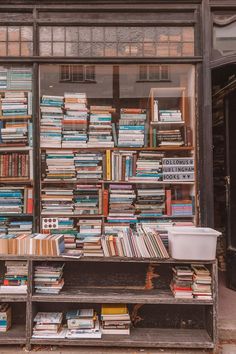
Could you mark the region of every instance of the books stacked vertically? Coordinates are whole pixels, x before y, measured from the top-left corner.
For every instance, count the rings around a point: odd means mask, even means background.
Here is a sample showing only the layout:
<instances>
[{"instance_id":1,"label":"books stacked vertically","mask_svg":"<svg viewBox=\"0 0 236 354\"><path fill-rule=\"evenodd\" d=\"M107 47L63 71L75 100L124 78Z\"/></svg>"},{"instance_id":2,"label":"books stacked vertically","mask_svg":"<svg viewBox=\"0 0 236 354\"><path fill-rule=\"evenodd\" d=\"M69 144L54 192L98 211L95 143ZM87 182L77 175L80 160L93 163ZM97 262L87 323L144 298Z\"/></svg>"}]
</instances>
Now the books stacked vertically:
<instances>
[{"instance_id":1,"label":"books stacked vertically","mask_svg":"<svg viewBox=\"0 0 236 354\"><path fill-rule=\"evenodd\" d=\"M136 167L137 153L134 151L116 151L110 152L108 149L106 152L106 168L107 166L106 173L106 179L108 180L119 181L125 181L129 180L129 178L135 175L136 171ZM111 164L111 170L109 167Z\"/></svg>"},{"instance_id":2,"label":"books stacked vertically","mask_svg":"<svg viewBox=\"0 0 236 354\"><path fill-rule=\"evenodd\" d=\"M42 164L43 176L45 181L49 181L54 180L54 181L67 180L73 181L76 180L76 174L74 160L74 152L65 150L56 151L46 150L45 154L42 157Z\"/></svg>"},{"instance_id":3,"label":"books stacked vertically","mask_svg":"<svg viewBox=\"0 0 236 354\"><path fill-rule=\"evenodd\" d=\"M109 215L107 219L111 222L136 222L137 218L135 215L135 210L134 203L136 196L135 190L134 190L132 185L118 184L111 184L109 187Z\"/></svg>"},{"instance_id":4,"label":"books stacked vertically","mask_svg":"<svg viewBox=\"0 0 236 354\"><path fill-rule=\"evenodd\" d=\"M4 153L0 153L0 178L12 178L12 179L16 178L27 179L30 177L30 173L32 161L30 161L29 154L28 152L8 152Z\"/></svg>"},{"instance_id":5,"label":"books stacked vertically","mask_svg":"<svg viewBox=\"0 0 236 354\"><path fill-rule=\"evenodd\" d=\"M88 152L79 152L75 154L74 161L76 173L76 176L77 180L98 180L103 178L103 162L104 156L103 154L99 152L94 153Z\"/></svg>"},{"instance_id":6,"label":"books stacked vertically","mask_svg":"<svg viewBox=\"0 0 236 354\"><path fill-rule=\"evenodd\" d=\"M199 299L211 300L212 298L212 278L210 272L204 265L200 264L198 265L192 265L192 269L194 273L193 276L193 280L192 289L194 298Z\"/></svg>"},{"instance_id":7,"label":"books stacked vertically","mask_svg":"<svg viewBox=\"0 0 236 354\"><path fill-rule=\"evenodd\" d=\"M73 193L73 189L66 189L51 187L53 188L43 188L41 191L41 201L42 209L41 214L44 215L68 215L73 214L74 210Z\"/></svg>"},{"instance_id":8,"label":"books stacked vertically","mask_svg":"<svg viewBox=\"0 0 236 354\"><path fill-rule=\"evenodd\" d=\"M145 218L150 217L150 218L162 216L165 210L165 192L164 188L152 187L147 187L140 185L137 188L137 199L135 203L136 214L138 214L139 218Z\"/></svg>"},{"instance_id":9,"label":"books stacked vertically","mask_svg":"<svg viewBox=\"0 0 236 354\"><path fill-rule=\"evenodd\" d=\"M116 110L111 106L90 106L90 118L89 131L88 135L89 135L88 147L114 147L114 143L112 133L112 114Z\"/></svg>"},{"instance_id":10,"label":"books stacked vertically","mask_svg":"<svg viewBox=\"0 0 236 354\"><path fill-rule=\"evenodd\" d=\"M145 132L146 114L146 110L142 109L134 108L122 108L120 111L120 119L118 125L118 146L123 147L143 147L145 142Z\"/></svg>"},{"instance_id":11,"label":"books stacked vertically","mask_svg":"<svg viewBox=\"0 0 236 354\"><path fill-rule=\"evenodd\" d=\"M157 134L157 144L159 147L172 146L183 146L184 144L184 140L182 135L181 130L176 128L177 129L159 129L156 134Z\"/></svg>"},{"instance_id":12,"label":"books stacked vertically","mask_svg":"<svg viewBox=\"0 0 236 354\"><path fill-rule=\"evenodd\" d=\"M81 148L87 146L87 125L88 117L87 102L86 93L64 93L64 107L65 111L63 119L62 140L62 147L68 148L72 147L76 147Z\"/></svg>"},{"instance_id":13,"label":"books stacked vertically","mask_svg":"<svg viewBox=\"0 0 236 354\"><path fill-rule=\"evenodd\" d=\"M62 327L63 313L59 312L38 312L34 319L35 324L33 328L33 333L32 337L35 338L65 338L66 332Z\"/></svg>"},{"instance_id":14,"label":"books stacked vertically","mask_svg":"<svg viewBox=\"0 0 236 354\"><path fill-rule=\"evenodd\" d=\"M7 332L9 328L10 329L12 321L12 313L10 305L6 303L1 303L0 306L0 332Z\"/></svg>"},{"instance_id":15,"label":"books stacked vertically","mask_svg":"<svg viewBox=\"0 0 236 354\"><path fill-rule=\"evenodd\" d=\"M176 266L172 268L173 272L173 278L170 285L171 290L175 298L193 298L192 289L193 273L192 269L188 266Z\"/></svg>"},{"instance_id":16,"label":"books stacked vertically","mask_svg":"<svg viewBox=\"0 0 236 354\"><path fill-rule=\"evenodd\" d=\"M127 306L123 304L103 304L102 306L101 313L102 329L102 334L123 335L130 335L130 332L131 320Z\"/></svg>"},{"instance_id":17,"label":"books stacked vertically","mask_svg":"<svg viewBox=\"0 0 236 354\"><path fill-rule=\"evenodd\" d=\"M1 146L3 145L10 146L14 145L15 146L26 146L28 143L28 123L24 121L16 121L18 122L10 121L6 121L3 128L0 122L0 142Z\"/></svg>"},{"instance_id":18,"label":"books stacked vertically","mask_svg":"<svg viewBox=\"0 0 236 354\"><path fill-rule=\"evenodd\" d=\"M31 68L23 67L11 67L8 71L8 89L17 90L31 90L32 88L32 70Z\"/></svg>"},{"instance_id":19,"label":"books stacked vertically","mask_svg":"<svg viewBox=\"0 0 236 354\"><path fill-rule=\"evenodd\" d=\"M25 92L21 91L8 91L3 95L5 96L0 99L1 111L1 115L5 117L23 116L27 116L28 114L28 106L27 97L25 96Z\"/></svg>"},{"instance_id":20,"label":"books stacked vertically","mask_svg":"<svg viewBox=\"0 0 236 354\"><path fill-rule=\"evenodd\" d=\"M64 264L58 263L59 264L53 263L43 263L45 264L36 265L34 271L34 283L35 293L42 294L59 294L64 285L63 272Z\"/></svg>"},{"instance_id":21,"label":"books stacked vertically","mask_svg":"<svg viewBox=\"0 0 236 354\"><path fill-rule=\"evenodd\" d=\"M153 151L141 151L139 154L136 164L136 173L134 177L129 178L130 181L143 181L145 182L150 181L150 182L154 181L158 181L162 180L162 159L164 156L164 154L159 152Z\"/></svg>"},{"instance_id":22,"label":"books stacked vertically","mask_svg":"<svg viewBox=\"0 0 236 354\"><path fill-rule=\"evenodd\" d=\"M163 161L163 181L194 181L194 158L192 157L177 157L173 158L163 158L162 163Z\"/></svg>"},{"instance_id":23,"label":"books stacked vertically","mask_svg":"<svg viewBox=\"0 0 236 354\"><path fill-rule=\"evenodd\" d=\"M141 225L137 225L137 231L125 226L105 226L105 234L102 238L102 245L105 257L110 257L117 256L121 257L142 258L169 258L168 252L163 244L159 234L149 227L143 224Z\"/></svg>"},{"instance_id":24,"label":"books stacked vertically","mask_svg":"<svg viewBox=\"0 0 236 354\"><path fill-rule=\"evenodd\" d=\"M52 148L60 148L62 139L62 130L63 112L62 108L64 101L64 96L54 96L44 95L41 100L40 109L41 113L40 130L40 144L41 148L45 147Z\"/></svg>"},{"instance_id":25,"label":"books stacked vertically","mask_svg":"<svg viewBox=\"0 0 236 354\"><path fill-rule=\"evenodd\" d=\"M13 294L11 293L20 294L26 294L27 292L28 269L28 265L27 261L13 261L7 260L9 261L5 261L6 272L5 273L2 280L2 285L0 285L0 294Z\"/></svg>"},{"instance_id":26,"label":"books stacked vertically","mask_svg":"<svg viewBox=\"0 0 236 354\"><path fill-rule=\"evenodd\" d=\"M12 187L10 188L0 187L0 212L3 214L19 214L23 213L24 207L24 189L19 189Z\"/></svg>"},{"instance_id":27,"label":"books stacked vertically","mask_svg":"<svg viewBox=\"0 0 236 354\"><path fill-rule=\"evenodd\" d=\"M0 67L0 89L5 90L7 89L7 74L8 70L2 67Z\"/></svg>"},{"instance_id":28,"label":"books stacked vertically","mask_svg":"<svg viewBox=\"0 0 236 354\"><path fill-rule=\"evenodd\" d=\"M97 184L91 184L86 185L77 185L75 190L74 191L74 213L77 215L92 215L101 214L102 210L102 190L101 185Z\"/></svg>"},{"instance_id":29,"label":"books stacked vertically","mask_svg":"<svg viewBox=\"0 0 236 354\"><path fill-rule=\"evenodd\" d=\"M66 336L68 338L74 339L79 338L96 338L100 339L102 335L101 333L99 321L94 309L80 309L76 310L72 310L66 313L67 325L68 328Z\"/></svg>"},{"instance_id":30,"label":"books stacked vertically","mask_svg":"<svg viewBox=\"0 0 236 354\"><path fill-rule=\"evenodd\" d=\"M159 110L159 121L165 123L169 123L182 122L182 114L180 110L169 109L167 110Z\"/></svg>"}]
</instances>

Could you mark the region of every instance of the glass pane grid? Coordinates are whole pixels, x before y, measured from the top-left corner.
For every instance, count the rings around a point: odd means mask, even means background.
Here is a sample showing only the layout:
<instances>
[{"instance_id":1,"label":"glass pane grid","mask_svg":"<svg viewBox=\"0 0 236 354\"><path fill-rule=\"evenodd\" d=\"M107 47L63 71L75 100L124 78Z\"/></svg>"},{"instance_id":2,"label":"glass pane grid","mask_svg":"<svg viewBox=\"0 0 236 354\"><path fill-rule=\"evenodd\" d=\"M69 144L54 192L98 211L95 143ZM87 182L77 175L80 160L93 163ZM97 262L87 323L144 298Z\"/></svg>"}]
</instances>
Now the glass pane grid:
<instances>
[{"instance_id":1,"label":"glass pane grid","mask_svg":"<svg viewBox=\"0 0 236 354\"><path fill-rule=\"evenodd\" d=\"M0 26L0 56L33 56L33 30L32 26Z\"/></svg>"}]
</instances>

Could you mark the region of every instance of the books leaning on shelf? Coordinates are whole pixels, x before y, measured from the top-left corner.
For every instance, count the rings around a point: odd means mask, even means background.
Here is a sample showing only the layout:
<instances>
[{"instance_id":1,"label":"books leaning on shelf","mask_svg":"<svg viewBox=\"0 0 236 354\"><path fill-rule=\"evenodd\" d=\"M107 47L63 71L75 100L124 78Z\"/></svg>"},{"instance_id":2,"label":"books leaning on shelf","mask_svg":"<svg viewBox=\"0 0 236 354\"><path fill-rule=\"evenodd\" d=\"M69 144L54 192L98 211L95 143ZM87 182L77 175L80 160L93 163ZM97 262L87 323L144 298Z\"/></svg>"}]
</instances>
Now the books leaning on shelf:
<instances>
[{"instance_id":1,"label":"books leaning on shelf","mask_svg":"<svg viewBox=\"0 0 236 354\"><path fill-rule=\"evenodd\" d=\"M190 266L176 266L172 268L173 272L173 278L171 282L170 287L175 298L193 298L192 289L192 282L193 272Z\"/></svg>"},{"instance_id":2,"label":"books leaning on shelf","mask_svg":"<svg viewBox=\"0 0 236 354\"><path fill-rule=\"evenodd\" d=\"M2 285L0 285L0 294L26 294L27 292L28 269L28 265L27 261L5 261L6 271L2 279L1 280Z\"/></svg>"},{"instance_id":3,"label":"books leaning on shelf","mask_svg":"<svg viewBox=\"0 0 236 354\"><path fill-rule=\"evenodd\" d=\"M131 321L128 309L126 305L120 304L104 304L102 305L101 314L101 321L102 329L101 327L102 334L123 335L130 335L130 331Z\"/></svg>"},{"instance_id":4,"label":"books leaning on shelf","mask_svg":"<svg viewBox=\"0 0 236 354\"><path fill-rule=\"evenodd\" d=\"M65 338L66 334L66 330L62 328L63 313L59 312L38 312L34 319L35 324L33 328L33 333L32 337L35 338Z\"/></svg>"},{"instance_id":5,"label":"books leaning on shelf","mask_svg":"<svg viewBox=\"0 0 236 354\"><path fill-rule=\"evenodd\" d=\"M8 188L4 187L0 187L0 213L5 215L18 214L32 214L33 210L33 190L32 188L24 187L10 187Z\"/></svg>"},{"instance_id":6,"label":"books leaning on shelf","mask_svg":"<svg viewBox=\"0 0 236 354\"><path fill-rule=\"evenodd\" d=\"M66 337L69 338L73 339L80 338L95 338L99 339L102 337L102 333L101 333L99 320L97 315L94 310L95 309L80 309L76 310L72 310L66 313L67 325L68 329L67 330Z\"/></svg>"},{"instance_id":7,"label":"books leaning on shelf","mask_svg":"<svg viewBox=\"0 0 236 354\"><path fill-rule=\"evenodd\" d=\"M193 280L192 289L194 298L201 299L206 299L211 300L212 298L212 278L210 272L204 265L200 264L198 265L192 265L192 269L194 273L193 276Z\"/></svg>"},{"instance_id":8,"label":"books leaning on shelf","mask_svg":"<svg viewBox=\"0 0 236 354\"><path fill-rule=\"evenodd\" d=\"M10 305L6 303L1 303L0 306L0 332L6 332L10 329L12 321L12 311Z\"/></svg>"},{"instance_id":9,"label":"books leaning on shelf","mask_svg":"<svg viewBox=\"0 0 236 354\"><path fill-rule=\"evenodd\" d=\"M63 272L64 264L58 263L59 264L51 263L43 263L45 264L36 265L34 271L34 283L35 293L42 294L59 294L64 285Z\"/></svg>"}]
</instances>

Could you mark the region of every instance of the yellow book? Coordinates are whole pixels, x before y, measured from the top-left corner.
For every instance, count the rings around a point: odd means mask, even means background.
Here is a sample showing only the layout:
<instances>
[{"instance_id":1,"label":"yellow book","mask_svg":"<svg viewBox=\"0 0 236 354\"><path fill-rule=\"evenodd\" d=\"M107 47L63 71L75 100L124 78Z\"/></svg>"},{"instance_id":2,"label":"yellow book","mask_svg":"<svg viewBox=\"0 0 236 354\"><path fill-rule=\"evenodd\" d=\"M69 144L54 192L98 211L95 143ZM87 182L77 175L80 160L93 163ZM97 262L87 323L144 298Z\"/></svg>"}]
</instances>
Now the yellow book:
<instances>
[{"instance_id":1,"label":"yellow book","mask_svg":"<svg viewBox=\"0 0 236 354\"><path fill-rule=\"evenodd\" d=\"M102 315L106 315L115 314L113 315L127 314L128 312L127 306L124 304L103 304L102 307L101 313Z\"/></svg>"},{"instance_id":2,"label":"yellow book","mask_svg":"<svg viewBox=\"0 0 236 354\"><path fill-rule=\"evenodd\" d=\"M111 180L111 150L106 150L106 178L107 180Z\"/></svg>"}]
</instances>

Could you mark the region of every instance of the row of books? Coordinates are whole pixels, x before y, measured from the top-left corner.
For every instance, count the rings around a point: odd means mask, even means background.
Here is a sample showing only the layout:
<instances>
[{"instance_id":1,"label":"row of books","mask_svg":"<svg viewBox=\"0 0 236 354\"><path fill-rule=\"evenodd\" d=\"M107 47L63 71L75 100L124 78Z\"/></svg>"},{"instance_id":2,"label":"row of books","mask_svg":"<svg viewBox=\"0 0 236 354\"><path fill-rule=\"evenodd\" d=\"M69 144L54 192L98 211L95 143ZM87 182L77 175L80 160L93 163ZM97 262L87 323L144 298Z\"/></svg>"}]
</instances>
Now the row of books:
<instances>
[{"instance_id":1,"label":"row of books","mask_svg":"<svg viewBox=\"0 0 236 354\"><path fill-rule=\"evenodd\" d=\"M27 292L28 269L28 265L27 261L14 261L6 260L5 263L6 271L4 275L0 278L0 294L26 294Z\"/></svg>"},{"instance_id":2,"label":"row of books","mask_svg":"<svg viewBox=\"0 0 236 354\"><path fill-rule=\"evenodd\" d=\"M16 178L23 179L31 179L33 175L32 166L33 161L32 160L32 150L28 151L30 152L4 152L6 153L1 152L0 155L0 178L4 178L8 179L10 178L14 179Z\"/></svg>"},{"instance_id":3,"label":"row of books","mask_svg":"<svg viewBox=\"0 0 236 354\"><path fill-rule=\"evenodd\" d=\"M21 213L32 214L33 212L33 188L29 187L10 187L8 188L4 187L0 187L0 210L1 214L7 214L5 215L16 214L23 214Z\"/></svg>"},{"instance_id":4,"label":"row of books","mask_svg":"<svg viewBox=\"0 0 236 354\"><path fill-rule=\"evenodd\" d=\"M18 120L3 120L5 121L0 120L0 147L10 147L14 146L15 147L28 146L32 147L32 122L28 121Z\"/></svg>"},{"instance_id":5,"label":"row of books","mask_svg":"<svg viewBox=\"0 0 236 354\"><path fill-rule=\"evenodd\" d=\"M173 278L170 286L175 298L195 298L199 299L212 300L212 278L209 269L200 263L199 265L183 266L177 266L173 267Z\"/></svg>"},{"instance_id":6,"label":"row of books","mask_svg":"<svg viewBox=\"0 0 236 354\"><path fill-rule=\"evenodd\" d=\"M0 93L0 116L6 117L13 118L16 116L18 117L22 117L31 116L32 114L32 92L30 91L9 91L11 90Z\"/></svg>"},{"instance_id":7,"label":"row of books","mask_svg":"<svg viewBox=\"0 0 236 354\"><path fill-rule=\"evenodd\" d=\"M190 148L193 144L193 141L192 130L189 126L181 124L181 127L176 127L176 122L174 128L170 126L172 125L168 121L168 127L162 123L161 128L156 127L154 124L151 130L152 137L151 138L151 147L164 147L162 148L169 147L173 147L190 146Z\"/></svg>"},{"instance_id":8,"label":"row of books","mask_svg":"<svg viewBox=\"0 0 236 354\"><path fill-rule=\"evenodd\" d=\"M32 68L28 67L11 67L1 66L0 69L0 90L31 90L32 88Z\"/></svg>"},{"instance_id":9,"label":"row of books","mask_svg":"<svg viewBox=\"0 0 236 354\"><path fill-rule=\"evenodd\" d=\"M38 312L34 319L33 338L62 338L79 339L94 338L101 339L103 334L122 335L129 335L130 333L131 320L127 306L122 304L112 304L114 305L103 304L101 310L101 315L99 316L93 308L84 308L68 311L66 314L66 324L63 325L63 312Z\"/></svg>"},{"instance_id":10,"label":"row of books","mask_svg":"<svg viewBox=\"0 0 236 354\"><path fill-rule=\"evenodd\" d=\"M12 234L22 233L22 232L31 234L32 232L32 220L21 220L19 221L14 219L14 217L12 221L11 218L7 217L3 216L5 217L0 217L0 235L8 234Z\"/></svg>"}]
</instances>

